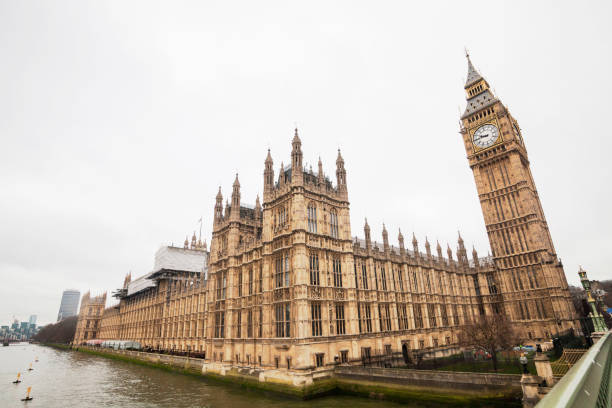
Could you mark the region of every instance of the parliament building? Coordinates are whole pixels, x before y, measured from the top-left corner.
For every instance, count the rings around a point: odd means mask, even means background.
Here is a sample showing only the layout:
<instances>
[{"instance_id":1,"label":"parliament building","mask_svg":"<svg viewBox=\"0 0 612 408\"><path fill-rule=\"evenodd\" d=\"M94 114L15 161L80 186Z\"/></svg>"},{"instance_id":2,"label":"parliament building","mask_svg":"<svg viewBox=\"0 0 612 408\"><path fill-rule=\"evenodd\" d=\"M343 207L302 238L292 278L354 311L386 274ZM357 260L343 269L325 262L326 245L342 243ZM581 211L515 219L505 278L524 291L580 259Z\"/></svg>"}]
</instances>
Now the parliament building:
<instances>
[{"instance_id":1,"label":"parliament building","mask_svg":"<svg viewBox=\"0 0 612 408\"><path fill-rule=\"evenodd\" d=\"M292 139L289 164L275 168L270 150L264 162L263 198L250 205L243 203L237 174L230 195L224 206L221 188L216 197L210 253L195 237L181 249L166 249L175 254L175 263L166 259L156 270L140 279L136 287L129 277L117 294L119 304L104 311L96 338L140 341L146 348L196 352L206 359L205 369L220 373L236 367L250 367L291 376L297 384L300 374L338 363L352 363L372 355L423 350L446 354L458 351L457 336L462 327L486 315L506 314L524 341L544 341L559 333L579 328L562 265L556 253L531 172L528 155L518 123L474 67L468 57L468 76L465 86L467 106L461 118L461 133L474 177L493 256L479 257L474 249L469 255L459 234L456 251L426 242L422 253L414 234L407 245L401 232L397 233L398 247L390 245L388 231L383 225L382 244L373 239L366 219L362 238L354 236L351 230L347 171L340 150L337 157L335 183L325 174L320 159L316 173L304 167L302 145L297 129ZM176 261L192 254L193 262Z\"/></svg>"}]
</instances>

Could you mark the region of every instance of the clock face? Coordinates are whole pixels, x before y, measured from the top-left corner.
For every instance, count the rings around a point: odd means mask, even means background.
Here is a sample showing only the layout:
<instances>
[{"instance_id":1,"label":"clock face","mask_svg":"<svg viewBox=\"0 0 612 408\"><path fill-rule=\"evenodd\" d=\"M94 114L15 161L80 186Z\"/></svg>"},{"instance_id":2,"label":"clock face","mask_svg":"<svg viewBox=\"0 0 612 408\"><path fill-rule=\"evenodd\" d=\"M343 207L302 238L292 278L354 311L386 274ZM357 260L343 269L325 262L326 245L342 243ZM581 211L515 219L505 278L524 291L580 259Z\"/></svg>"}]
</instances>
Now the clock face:
<instances>
[{"instance_id":1,"label":"clock face","mask_svg":"<svg viewBox=\"0 0 612 408\"><path fill-rule=\"evenodd\" d=\"M497 140L499 136L499 131L497 127L491 124L485 124L476 130L473 135L473 141L474 145L480 148L486 148L492 146Z\"/></svg>"}]
</instances>

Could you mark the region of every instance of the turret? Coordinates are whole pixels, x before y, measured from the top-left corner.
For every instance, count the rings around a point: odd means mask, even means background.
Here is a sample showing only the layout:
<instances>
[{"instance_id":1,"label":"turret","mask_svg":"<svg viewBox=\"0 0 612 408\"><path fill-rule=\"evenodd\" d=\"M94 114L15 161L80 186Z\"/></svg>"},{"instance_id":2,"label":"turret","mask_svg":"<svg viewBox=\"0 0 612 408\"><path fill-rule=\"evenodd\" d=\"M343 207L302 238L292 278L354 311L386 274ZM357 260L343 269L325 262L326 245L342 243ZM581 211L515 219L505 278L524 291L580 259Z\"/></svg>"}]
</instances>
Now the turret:
<instances>
[{"instance_id":1,"label":"turret","mask_svg":"<svg viewBox=\"0 0 612 408\"><path fill-rule=\"evenodd\" d=\"M131 281L131 272L130 272L125 276L123 288L126 289Z\"/></svg>"},{"instance_id":2,"label":"turret","mask_svg":"<svg viewBox=\"0 0 612 408\"><path fill-rule=\"evenodd\" d=\"M303 169L302 160L301 141L298 135L298 130L296 127L294 137L292 141L292 152L291 156L292 160L291 165L291 173L292 183L297 184L301 184L302 178L302 173Z\"/></svg>"},{"instance_id":3,"label":"turret","mask_svg":"<svg viewBox=\"0 0 612 408\"><path fill-rule=\"evenodd\" d=\"M370 228L367 221L367 217L365 220L364 231L366 244L366 248L369 250L371 247L371 241Z\"/></svg>"},{"instance_id":4,"label":"turret","mask_svg":"<svg viewBox=\"0 0 612 408\"><path fill-rule=\"evenodd\" d=\"M261 219L262 215L262 210L260 202L259 196L258 194L256 198L255 209L255 218L257 219Z\"/></svg>"},{"instance_id":5,"label":"turret","mask_svg":"<svg viewBox=\"0 0 612 408\"><path fill-rule=\"evenodd\" d=\"M192 236L191 243L191 249L196 249L197 245L197 240L195 230Z\"/></svg>"},{"instance_id":6,"label":"turret","mask_svg":"<svg viewBox=\"0 0 612 408\"><path fill-rule=\"evenodd\" d=\"M226 202L224 216L225 219L229 219L230 215L230 205L228 200L226 198Z\"/></svg>"},{"instance_id":7,"label":"turret","mask_svg":"<svg viewBox=\"0 0 612 408\"><path fill-rule=\"evenodd\" d=\"M479 266L478 255L476 250L474 246L473 247L472 255L473 257L474 264L477 268Z\"/></svg>"},{"instance_id":8,"label":"turret","mask_svg":"<svg viewBox=\"0 0 612 408\"><path fill-rule=\"evenodd\" d=\"M431 258L431 251L430 244L427 237L426 238L425 245L426 253L428 258Z\"/></svg>"},{"instance_id":9,"label":"turret","mask_svg":"<svg viewBox=\"0 0 612 408\"><path fill-rule=\"evenodd\" d=\"M382 233L383 239L383 246L384 250L386 253L389 252L390 248L389 244L388 233L386 229L384 222L383 225L383 229Z\"/></svg>"},{"instance_id":10,"label":"turret","mask_svg":"<svg viewBox=\"0 0 612 408\"><path fill-rule=\"evenodd\" d=\"M452 251L449 244L447 242L447 252L449 263L450 264L452 262L453 258Z\"/></svg>"},{"instance_id":11,"label":"turret","mask_svg":"<svg viewBox=\"0 0 612 408\"><path fill-rule=\"evenodd\" d=\"M285 175L284 164L285 163L281 162L278 181L279 185L281 185L285 183Z\"/></svg>"},{"instance_id":12,"label":"turret","mask_svg":"<svg viewBox=\"0 0 612 408\"><path fill-rule=\"evenodd\" d=\"M189 243L188 236L186 236L184 243L184 249L188 249L189 247Z\"/></svg>"},{"instance_id":13,"label":"turret","mask_svg":"<svg viewBox=\"0 0 612 408\"><path fill-rule=\"evenodd\" d=\"M323 167L322 162L320 157L319 156L318 167L318 179L319 185L322 185L324 182L324 178Z\"/></svg>"},{"instance_id":14,"label":"turret","mask_svg":"<svg viewBox=\"0 0 612 408\"><path fill-rule=\"evenodd\" d=\"M405 249L404 238L400 228L398 236L398 240L400 248L400 255L404 256L406 252Z\"/></svg>"},{"instance_id":15,"label":"turret","mask_svg":"<svg viewBox=\"0 0 612 408\"><path fill-rule=\"evenodd\" d=\"M346 171L344 167L344 161L341 154L340 149L338 149L338 155L336 163L337 167L336 173L337 177L337 183L338 191L344 194L348 193L347 192L346 179Z\"/></svg>"},{"instance_id":16,"label":"turret","mask_svg":"<svg viewBox=\"0 0 612 408\"><path fill-rule=\"evenodd\" d=\"M412 242L414 254L415 257L418 257L418 242L414 233L413 231L413 237Z\"/></svg>"},{"instance_id":17,"label":"turret","mask_svg":"<svg viewBox=\"0 0 612 408\"><path fill-rule=\"evenodd\" d=\"M214 209L214 219L213 224L216 225L223 220L223 212L222 201L223 199L221 191L221 187L219 187L219 189L218 193L216 197L216 201Z\"/></svg>"},{"instance_id":18,"label":"turret","mask_svg":"<svg viewBox=\"0 0 612 408\"><path fill-rule=\"evenodd\" d=\"M268 153L265 161L264 168L264 196L268 193L273 190L274 184L274 178L273 161L271 156L270 149L268 149Z\"/></svg>"},{"instance_id":19,"label":"turret","mask_svg":"<svg viewBox=\"0 0 612 408\"><path fill-rule=\"evenodd\" d=\"M436 245L437 253L438 257L440 261L443 259L442 253L442 249L440 244L438 240L437 241L437 247Z\"/></svg>"},{"instance_id":20,"label":"turret","mask_svg":"<svg viewBox=\"0 0 612 408\"><path fill-rule=\"evenodd\" d=\"M463 264L468 264L468 261L467 252L464 245L464 242L459 231L458 236L458 243L457 258L458 262L462 263Z\"/></svg>"}]
</instances>

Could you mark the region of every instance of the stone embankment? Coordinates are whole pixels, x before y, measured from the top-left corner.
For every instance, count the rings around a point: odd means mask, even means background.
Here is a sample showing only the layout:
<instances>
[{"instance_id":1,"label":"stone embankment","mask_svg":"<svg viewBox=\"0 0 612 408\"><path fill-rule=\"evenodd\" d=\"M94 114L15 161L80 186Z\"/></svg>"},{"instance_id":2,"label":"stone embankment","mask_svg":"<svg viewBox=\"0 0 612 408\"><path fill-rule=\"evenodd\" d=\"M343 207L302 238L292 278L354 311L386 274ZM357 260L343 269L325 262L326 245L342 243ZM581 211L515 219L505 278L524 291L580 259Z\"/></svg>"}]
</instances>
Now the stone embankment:
<instances>
[{"instance_id":1,"label":"stone embankment","mask_svg":"<svg viewBox=\"0 0 612 408\"><path fill-rule=\"evenodd\" d=\"M125 350L114 350L84 347L79 347L75 350L109 358L181 372L248 388L274 392L302 399L309 399L333 393L356 395L372 398L411 403L427 407L473 406L494 407L519 407L521 398L520 375L455 372L383 368L369 368L358 366L340 366L320 371L309 371L302 374L288 376L281 370L263 370L250 367L238 368L222 367L212 370L203 359Z\"/></svg>"}]
</instances>

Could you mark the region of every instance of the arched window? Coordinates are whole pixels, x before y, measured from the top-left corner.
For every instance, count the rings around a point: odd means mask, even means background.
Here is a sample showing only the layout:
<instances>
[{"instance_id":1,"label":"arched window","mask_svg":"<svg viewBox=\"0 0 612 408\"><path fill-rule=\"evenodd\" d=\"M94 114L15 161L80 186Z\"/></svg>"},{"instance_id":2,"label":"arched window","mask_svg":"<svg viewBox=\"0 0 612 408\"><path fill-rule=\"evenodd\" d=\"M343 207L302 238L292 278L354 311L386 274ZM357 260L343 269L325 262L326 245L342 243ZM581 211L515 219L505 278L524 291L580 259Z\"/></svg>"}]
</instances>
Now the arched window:
<instances>
[{"instance_id":1,"label":"arched window","mask_svg":"<svg viewBox=\"0 0 612 408\"><path fill-rule=\"evenodd\" d=\"M316 207L313 202L308 205L307 211L308 227L308 231L312 233L317 233L317 214Z\"/></svg>"},{"instance_id":2,"label":"arched window","mask_svg":"<svg viewBox=\"0 0 612 408\"><path fill-rule=\"evenodd\" d=\"M330 210L330 235L334 238L338 238L338 217L335 209Z\"/></svg>"}]
</instances>

